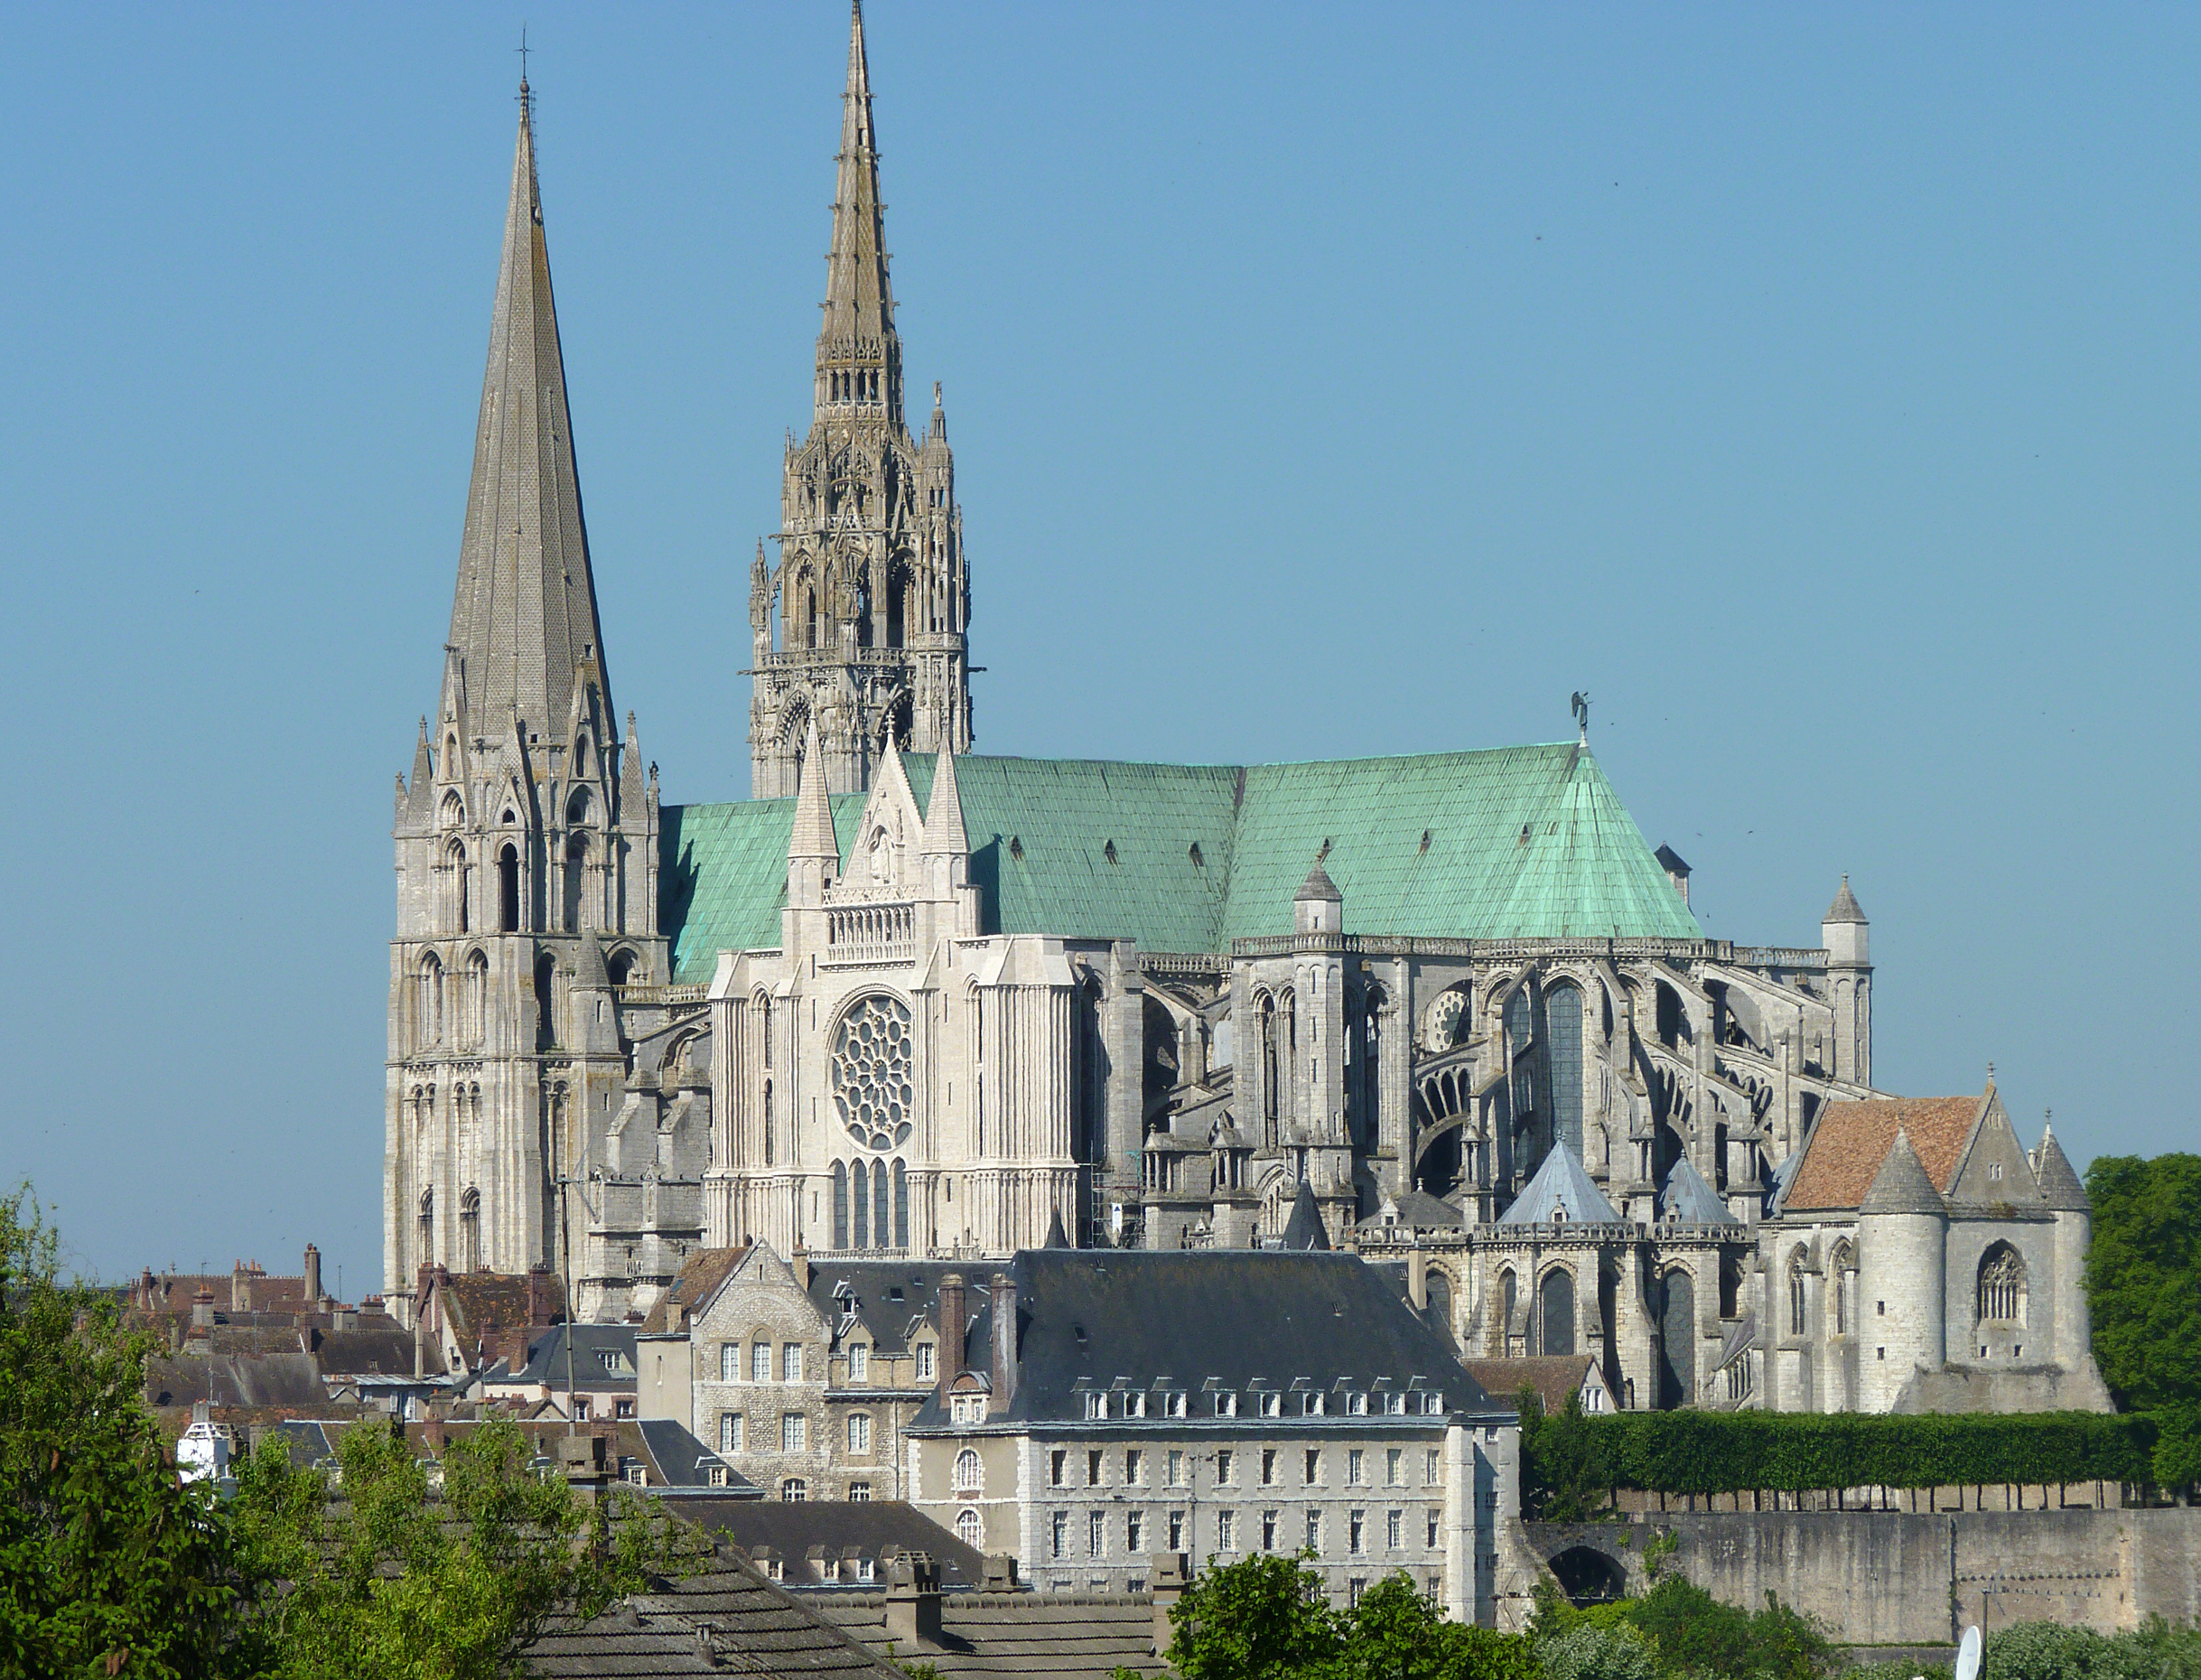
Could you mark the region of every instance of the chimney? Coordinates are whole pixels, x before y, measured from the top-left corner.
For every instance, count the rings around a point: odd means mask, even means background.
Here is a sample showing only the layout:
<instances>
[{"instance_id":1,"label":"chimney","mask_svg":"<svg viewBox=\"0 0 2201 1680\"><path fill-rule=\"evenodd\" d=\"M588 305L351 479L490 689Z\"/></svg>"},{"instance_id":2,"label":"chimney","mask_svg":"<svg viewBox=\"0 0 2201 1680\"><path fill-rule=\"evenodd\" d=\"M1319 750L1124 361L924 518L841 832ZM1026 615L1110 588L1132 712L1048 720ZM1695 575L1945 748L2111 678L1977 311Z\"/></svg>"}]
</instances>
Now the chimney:
<instances>
[{"instance_id":1,"label":"chimney","mask_svg":"<svg viewBox=\"0 0 2201 1680\"><path fill-rule=\"evenodd\" d=\"M897 1556L891 1566L886 1603L884 1629L888 1639L898 1647L940 1646L942 1601L938 1566L927 1553L905 1552Z\"/></svg>"},{"instance_id":2,"label":"chimney","mask_svg":"<svg viewBox=\"0 0 2201 1680\"><path fill-rule=\"evenodd\" d=\"M606 1440L600 1434L568 1436L558 1440L557 1455L562 1478L578 1494L584 1504L594 1504L602 1496L609 1479Z\"/></svg>"},{"instance_id":3,"label":"chimney","mask_svg":"<svg viewBox=\"0 0 2201 1680\"><path fill-rule=\"evenodd\" d=\"M1018 1369L1018 1288L1012 1278L1006 1273L996 1274L992 1283L992 1397L989 1412L1005 1411L1014 1397Z\"/></svg>"},{"instance_id":4,"label":"chimney","mask_svg":"<svg viewBox=\"0 0 2201 1680\"><path fill-rule=\"evenodd\" d=\"M1174 1630L1170 1613L1191 1581L1190 1554L1181 1553L1156 1554L1151 1559L1150 1583L1152 1609L1153 1653L1158 1657L1166 1656L1173 1641Z\"/></svg>"},{"instance_id":5,"label":"chimney","mask_svg":"<svg viewBox=\"0 0 2201 1680\"><path fill-rule=\"evenodd\" d=\"M192 1297L191 1325L194 1330L210 1329L214 1321L214 1295L210 1287L202 1283Z\"/></svg>"},{"instance_id":6,"label":"chimney","mask_svg":"<svg viewBox=\"0 0 2201 1680\"><path fill-rule=\"evenodd\" d=\"M938 1303L940 1342L937 1378L939 1394L944 1401L964 1369L965 1315L964 1278L958 1274L944 1274L938 1286Z\"/></svg>"},{"instance_id":7,"label":"chimney","mask_svg":"<svg viewBox=\"0 0 2201 1680\"><path fill-rule=\"evenodd\" d=\"M249 1275L245 1262L239 1261L233 1264L230 1311L240 1314L253 1311L253 1298Z\"/></svg>"},{"instance_id":8,"label":"chimney","mask_svg":"<svg viewBox=\"0 0 2201 1680\"><path fill-rule=\"evenodd\" d=\"M983 1591L989 1592L1012 1592L1018 1591L1016 1559L1012 1554L1003 1554L985 1555L983 1562Z\"/></svg>"},{"instance_id":9,"label":"chimney","mask_svg":"<svg viewBox=\"0 0 2201 1680\"><path fill-rule=\"evenodd\" d=\"M309 1242L304 1248L303 1269L303 1297L309 1311L312 1310L322 1299L321 1256L316 1246Z\"/></svg>"}]
</instances>

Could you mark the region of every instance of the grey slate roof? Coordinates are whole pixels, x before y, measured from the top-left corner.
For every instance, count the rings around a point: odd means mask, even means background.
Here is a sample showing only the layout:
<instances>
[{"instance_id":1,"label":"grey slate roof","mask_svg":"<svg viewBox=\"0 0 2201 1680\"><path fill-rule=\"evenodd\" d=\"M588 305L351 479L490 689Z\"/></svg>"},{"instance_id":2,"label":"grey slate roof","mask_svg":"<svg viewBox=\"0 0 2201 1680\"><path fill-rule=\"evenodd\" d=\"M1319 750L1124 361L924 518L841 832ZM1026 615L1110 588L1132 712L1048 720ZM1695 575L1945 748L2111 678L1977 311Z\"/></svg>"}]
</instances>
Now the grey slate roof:
<instances>
[{"instance_id":1,"label":"grey slate roof","mask_svg":"<svg viewBox=\"0 0 2201 1680\"><path fill-rule=\"evenodd\" d=\"M1851 889L1848 877L1845 872L1837 893L1823 919L1823 923L1865 924L1867 919Z\"/></svg>"},{"instance_id":2,"label":"grey slate roof","mask_svg":"<svg viewBox=\"0 0 2201 1680\"><path fill-rule=\"evenodd\" d=\"M1504 1412L1471 1381L1450 1344L1401 1298L1394 1280L1348 1254L1212 1249L1190 1251L1026 1250L1003 1268L978 1264L964 1268L972 1301L980 1302L995 1273L1006 1271L1018 1287L1019 1369L1014 1396L1002 1418L1012 1423L1074 1420L1086 1428L1083 1395L1089 1387L1109 1388L1119 1376L1141 1390L1167 1386L1198 1396L1209 1386L1232 1390L1351 1387L1372 1392L1380 1377L1393 1389L1439 1392L1448 1413ZM973 1370L990 1370L993 1312L986 1298L970 1333L967 1358ZM937 1393L917 1412L912 1428L945 1422ZM1213 1412L1195 1399L1191 1422ZM1376 1425L1385 1419L1350 1417L1352 1426Z\"/></svg>"},{"instance_id":3,"label":"grey slate roof","mask_svg":"<svg viewBox=\"0 0 2201 1680\"><path fill-rule=\"evenodd\" d=\"M786 1563L783 1585L792 1590L816 1583L811 1549L822 1548L826 1555L871 1559L875 1564L894 1552L923 1552L938 1563L942 1588L952 1591L975 1591L985 1579L983 1554L903 1500L720 1501L697 1498L680 1501L679 1516L723 1536L759 1563L768 1557ZM877 1578L883 1586L887 1572L880 1566Z\"/></svg>"},{"instance_id":4,"label":"grey slate roof","mask_svg":"<svg viewBox=\"0 0 2201 1680\"><path fill-rule=\"evenodd\" d=\"M1167 1667L1154 1654L1152 1598L1147 1594L1022 1593L951 1594L943 1601L941 1645L894 1652L898 1658L931 1664L944 1677L1043 1675L1061 1680L1105 1680L1120 1666L1145 1675L1163 1675ZM822 1613L853 1636L885 1648L884 1594L825 1596L817 1601Z\"/></svg>"},{"instance_id":5,"label":"grey slate roof","mask_svg":"<svg viewBox=\"0 0 2201 1680\"><path fill-rule=\"evenodd\" d=\"M157 1358L147 1361L143 1394L148 1405L182 1406L205 1402L217 1406L324 1408L329 1397L313 1358L300 1351L284 1354Z\"/></svg>"},{"instance_id":6,"label":"grey slate roof","mask_svg":"<svg viewBox=\"0 0 2201 1680\"><path fill-rule=\"evenodd\" d=\"M1392 1203L1398 1225L1416 1228L1446 1228L1463 1227L1468 1220L1462 1209L1414 1187L1398 1195Z\"/></svg>"},{"instance_id":7,"label":"grey slate roof","mask_svg":"<svg viewBox=\"0 0 2201 1680\"><path fill-rule=\"evenodd\" d=\"M936 1316L939 1278L966 1267L953 1262L901 1259L876 1261L826 1259L814 1262L807 1293L813 1304L830 1324L839 1325L846 1301L881 1353L897 1355L905 1352L918 1321Z\"/></svg>"},{"instance_id":8,"label":"grey slate roof","mask_svg":"<svg viewBox=\"0 0 2201 1680\"><path fill-rule=\"evenodd\" d=\"M567 1380L566 1341L569 1332L573 1339L572 1378L574 1388L596 1391L632 1389L636 1386L636 1328L630 1325L556 1325L530 1343L526 1363L496 1380L514 1384L542 1385L563 1391Z\"/></svg>"},{"instance_id":9,"label":"grey slate roof","mask_svg":"<svg viewBox=\"0 0 2201 1680\"><path fill-rule=\"evenodd\" d=\"M553 1629L523 1654L525 1672L551 1680L592 1680L598 1676L621 1676L623 1680L732 1673L779 1676L817 1676L821 1680L908 1680L906 1675L773 1584L729 1548L721 1545L698 1573L680 1581L656 1580L589 1622Z\"/></svg>"},{"instance_id":10,"label":"grey slate roof","mask_svg":"<svg viewBox=\"0 0 2201 1680\"><path fill-rule=\"evenodd\" d=\"M1942 1213L1946 1211L1941 1197L1924 1168L1905 1131L1900 1129L1859 1207L1860 1214Z\"/></svg>"},{"instance_id":11,"label":"grey slate roof","mask_svg":"<svg viewBox=\"0 0 2201 1680\"><path fill-rule=\"evenodd\" d=\"M1545 1225L1562 1222L1608 1224L1620 1223L1620 1217L1590 1176L1571 1149L1562 1146L1552 1149L1534 1177L1497 1223L1501 1226Z\"/></svg>"},{"instance_id":12,"label":"grey slate roof","mask_svg":"<svg viewBox=\"0 0 2201 1680\"><path fill-rule=\"evenodd\" d=\"M1342 894L1318 860L1311 867L1294 897L1294 901L1323 901L1342 903Z\"/></svg>"},{"instance_id":13,"label":"grey slate roof","mask_svg":"<svg viewBox=\"0 0 2201 1680\"><path fill-rule=\"evenodd\" d=\"M746 1489L753 1498L762 1492L675 1419L641 1419L634 1425L643 1442L650 1462L652 1491L678 1493L685 1490L704 1489L730 1498ZM713 1468L725 1471L726 1480L713 1488L709 1474Z\"/></svg>"},{"instance_id":14,"label":"grey slate roof","mask_svg":"<svg viewBox=\"0 0 2201 1680\"><path fill-rule=\"evenodd\" d=\"M2055 1210L2091 1211L2091 1203L2084 1186L2048 1126L2045 1125L2042 1138L2036 1158L2035 1171L2047 1207Z\"/></svg>"},{"instance_id":15,"label":"grey slate roof","mask_svg":"<svg viewBox=\"0 0 2201 1680\"><path fill-rule=\"evenodd\" d=\"M1702 1225L1739 1225L1725 1204L1685 1156L1676 1159L1659 1194L1656 1208L1661 1220Z\"/></svg>"}]
</instances>

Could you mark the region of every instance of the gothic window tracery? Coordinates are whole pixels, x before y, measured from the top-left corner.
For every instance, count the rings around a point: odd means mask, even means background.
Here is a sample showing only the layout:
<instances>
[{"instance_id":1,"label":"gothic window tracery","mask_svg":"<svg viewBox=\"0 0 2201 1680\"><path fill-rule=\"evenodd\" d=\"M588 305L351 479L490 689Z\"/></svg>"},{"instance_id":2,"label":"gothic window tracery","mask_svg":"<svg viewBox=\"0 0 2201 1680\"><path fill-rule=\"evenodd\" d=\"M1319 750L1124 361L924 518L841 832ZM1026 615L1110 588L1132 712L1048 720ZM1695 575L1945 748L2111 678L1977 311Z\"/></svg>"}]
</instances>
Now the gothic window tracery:
<instances>
[{"instance_id":1,"label":"gothic window tracery","mask_svg":"<svg viewBox=\"0 0 2201 1680\"><path fill-rule=\"evenodd\" d=\"M1554 1140L1571 1149L1580 1159L1583 1143L1583 1001L1581 990L1570 983L1552 986L1545 994L1544 1008Z\"/></svg>"},{"instance_id":2,"label":"gothic window tracery","mask_svg":"<svg viewBox=\"0 0 2201 1680\"><path fill-rule=\"evenodd\" d=\"M907 1005L883 993L861 998L844 1015L835 1034L831 1059L833 1098L842 1123L861 1145L882 1153L909 1140L914 1103L911 1055L911 1017Z\"/></svg>"},{"instance_id":3,"label":"gothic window tracery","mask_svg":"<svg viewBox=\"0 0 2201 1680\"><path fill-rule=\"evenodd\" d=\"M2023 1325L2027 1305L2027 1278L2024 1262L2015 1248L2007 1242L1998 1242L1989 1248L1981 1262L1977 1292L1977 1315L1980 1321Z\"/></svg>"},{"instance_id":4,"label":"gothic window tracery","mask_svg":"<svg viewBox=\"0 0 2201 1680\"><path fill-rule=\"evenodd\" d=\"M1799 1249L1792 1255L1787 1273L1789 1305L1789 1335L1801 1338L1806 1331L1806 1293L1803 1250Z\"/></svg>"}]
</instances>

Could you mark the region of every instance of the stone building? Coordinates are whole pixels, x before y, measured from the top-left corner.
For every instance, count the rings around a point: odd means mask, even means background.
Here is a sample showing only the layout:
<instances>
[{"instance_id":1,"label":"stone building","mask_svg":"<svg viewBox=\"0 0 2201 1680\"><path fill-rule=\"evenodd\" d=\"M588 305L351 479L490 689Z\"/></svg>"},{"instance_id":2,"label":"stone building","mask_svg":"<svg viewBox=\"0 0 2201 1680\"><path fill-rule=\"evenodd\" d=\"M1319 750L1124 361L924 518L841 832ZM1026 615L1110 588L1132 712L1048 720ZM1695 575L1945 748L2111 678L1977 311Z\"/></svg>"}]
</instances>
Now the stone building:
<instances>
[{"instance_id":1,"label":"stone building","mask_svg":"<svg viewBox=\"0 0 2201 1680\"><path fill-rule=\"evenodd\" d=\"M1752 947L1710 936L1691 910L1687 863L1645 842L1581 732L1558 743L1337 762L1196 766L984 757L971 752L970 583L941 406L920 443L904 426L902 354L885 252L862 16L853 17L812 424L784 458L777 558L751 567L751 799L669 806L612 701L581 507L525 99L442 696L397 797L398 935L391 948L385 1251L394 1300L427 1265L568 1274L581 1317L621 1320L651 1312L695 1251L762 1245L788 1257L1001 1258L1047 1245L1171 1249L1273 1246L1304 1191L1335 1242L1408 1262L1415 1294L1474 1356L1594 1354L1619 1405L1755 1404L1731 1371L1769 1289L1759 1233L1777 1181L1831 1111L1886 1097L1873 1084L1869 927L1845 879L1814 947Z\"/></svg>"}]
</instances>

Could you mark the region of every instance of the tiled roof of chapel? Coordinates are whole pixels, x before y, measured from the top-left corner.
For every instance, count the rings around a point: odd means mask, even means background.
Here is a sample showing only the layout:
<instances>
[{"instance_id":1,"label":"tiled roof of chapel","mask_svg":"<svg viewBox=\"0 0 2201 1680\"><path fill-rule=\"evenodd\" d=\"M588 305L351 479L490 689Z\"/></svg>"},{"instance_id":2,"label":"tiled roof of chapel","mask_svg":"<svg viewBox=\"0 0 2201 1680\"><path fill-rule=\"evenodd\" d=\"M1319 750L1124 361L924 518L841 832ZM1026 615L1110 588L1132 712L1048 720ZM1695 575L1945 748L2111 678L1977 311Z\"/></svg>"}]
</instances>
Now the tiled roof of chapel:
<instances>
[{"instance_id":1,"label":"tiled roof of chapel","mask_svg":"<svg viewBox=\"0 0 2201 1680\"><path fill-rule=\"evenodd\" d=\"M1374 935L1449 938L1702 938L1702 933L1592 755L1573 742L1439 754L1240 767L962 756L955 770L987 932L1133 940L1150 952L1222 952L1236 938L1291 934L1294 898L1316 857L1342 893L1345 930ZM709 980L717 951L777 947L795 802L791 798L667 807L663 821L664 924L674 939L676 979L691 985ZM835 830L846 856L866 798L850 793L831 800ZM920 810L930 797L934 756L908 752L901 761Z\"/></svg>"},{"instance_id":2,"label":"tiled roof of chapel","mask_svg":"<svg viewBox=\"0 0 2201 1680\"><path fill-rule=\"evenodd\" d=\"M1934 1189L1945 1197L1953 1190L1964 1144L1989 1098L1976 1095L1933 1098L1883 1098L1831 1104L1823 1111L1805 1146L1804 1159L1782 1200L1783 1211L1857 1208L1872 1184L1900 1130L1905 1133Z\"/></svg>"}]
</instances>

